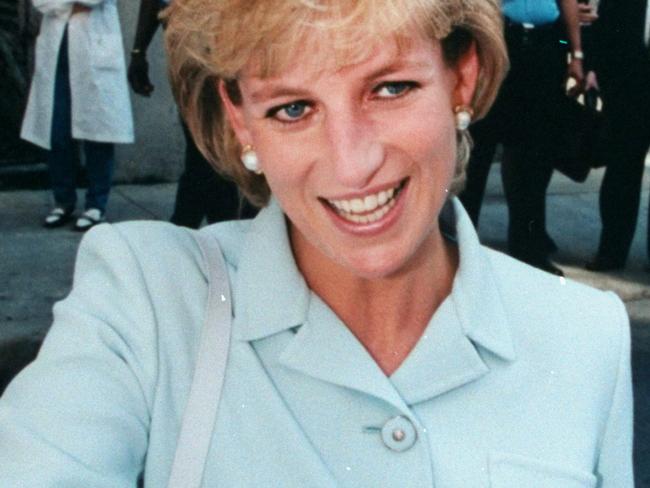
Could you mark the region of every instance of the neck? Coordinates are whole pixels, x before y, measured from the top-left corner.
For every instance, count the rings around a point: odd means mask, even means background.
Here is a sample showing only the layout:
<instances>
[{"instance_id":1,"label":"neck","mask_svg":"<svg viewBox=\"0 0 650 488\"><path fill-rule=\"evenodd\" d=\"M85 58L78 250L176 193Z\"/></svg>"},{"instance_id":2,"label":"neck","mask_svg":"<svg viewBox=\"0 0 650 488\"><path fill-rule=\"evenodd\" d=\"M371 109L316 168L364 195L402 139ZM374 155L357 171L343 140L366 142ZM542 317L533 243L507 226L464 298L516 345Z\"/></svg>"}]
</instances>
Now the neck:
<instances>
[{"instance_id":1,"label":"neck","mask_svg":"<svg viewBox=\"0 0 650 488\"><path fill-rule=\"evenodd\" d=\"M387 376L392 374L408 355L418 341L436 309L450 293L458 263L457 248L452 244L448 243L437 230L402 270L392 275L376 279L367 279L356 276L334 262L314 247L294 249L296 261L309 287L332 309L364 346Z\"/></svg>"}]
</instances>

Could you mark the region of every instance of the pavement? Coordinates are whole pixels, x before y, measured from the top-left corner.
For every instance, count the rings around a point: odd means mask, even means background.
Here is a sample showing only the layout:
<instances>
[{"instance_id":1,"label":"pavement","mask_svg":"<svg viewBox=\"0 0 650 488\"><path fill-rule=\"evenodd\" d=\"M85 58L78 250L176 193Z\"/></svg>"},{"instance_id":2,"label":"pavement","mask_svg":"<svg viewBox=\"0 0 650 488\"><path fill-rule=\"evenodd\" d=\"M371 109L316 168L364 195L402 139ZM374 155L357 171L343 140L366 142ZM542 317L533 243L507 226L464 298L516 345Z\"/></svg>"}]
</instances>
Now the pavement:
<instances>
[{"instance_id":1,"label":"pavement","mask_svg":"<svg viewBox=\"0 0 650 488\"><path fill-rule=\"evenodd\" d=\"M633 338L633 367L635 387L635 450L637 487L650 487L650 272L644 270L648 263L645 250L647 230L647 214L650 183L650 171L646 169L638 227L626 269L618 272L594 273L584 270L584 264L596 251L600 227L598 212L598 191L604 171L594 170L585 183L577 184L558 174L553 177L547 200L548 231L560 247L554 261L564 270L567 277L601 289L615 291L624 301L631 319ZM81 235L67 228L48 230L41 227L40 222L51 206L49 192L40 188L16 189L0 184L0 313L0 360L4 347L40 340L50 326L52 303L65 297L70 288L75 254ZM113 222L144 219L166 220L171 214L177 185L165 183L142 185L116 185L111 196L108 219ZM506 244L507 212L500 179L499 166L495 164L491 172L479 229L482 241L492 247L505 251Z\"/></svg>"}]
</instances>

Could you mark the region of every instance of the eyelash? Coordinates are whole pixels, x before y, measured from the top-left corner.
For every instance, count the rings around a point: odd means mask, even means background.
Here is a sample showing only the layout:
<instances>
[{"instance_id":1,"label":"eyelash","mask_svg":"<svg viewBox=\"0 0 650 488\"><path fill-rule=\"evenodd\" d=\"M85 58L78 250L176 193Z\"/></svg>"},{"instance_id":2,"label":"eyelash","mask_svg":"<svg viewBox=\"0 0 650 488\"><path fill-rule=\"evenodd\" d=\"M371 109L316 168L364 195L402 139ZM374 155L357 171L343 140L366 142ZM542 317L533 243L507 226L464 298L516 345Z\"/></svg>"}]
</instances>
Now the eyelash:
<instances>
[{"instance_id":1,"label":"eyelash","mask_svg":"<svg viewBox=\"0 0 650 488\"><path fill-rule=\"evenodd\" d=\"M300 117L291 119L281 119L277 117L279 113L293 106L300 106L304 109L308 109L311 108L311 103L306 100L297 100L289 103L270 108L266 113L265 116L278 122L284 124L292 124L302 121L310 112L301 115ZM417 82L411 81L392 81L390 82L384 82L376 86L372 91L373 94L377 95L382 89L390 87L403 87L404 89L398 93L390 96L378 96L379 100L390 100L400 98L407 95L412 91L420 86Z\"/></svg>"},{"instance_id":2,"label":"eyelash","mask_svg":"<svg viewBox=\"0 0 650 488\"><path fill-rule=\"evenodd\" d=\"M274 107L270 108L265 115L268 118L270 118L282 123L288 123L288 124L297 122L303 119L304 117L299 118L290 120L284 120L277 118L278 113L290 107L295 105L299 105L307 108L311 105L309 101L303 100L297 100L289 103Z\"/></svg>"},{"instance_id":3,"label":"eyelash","mask_svg":"<svg viewBox=\"0 0 650 488\"><path fill-rule=\"evenodd\" d=\"M399 98L406 95L412 91L420 86L417 82L413 81L393 81L382 83L373 89L373 93L377 94L381 90L385 88L392 87L401 86L406 89L392 96L380 97L386 99L392 99Z\"/></svg>"}]
</instances>

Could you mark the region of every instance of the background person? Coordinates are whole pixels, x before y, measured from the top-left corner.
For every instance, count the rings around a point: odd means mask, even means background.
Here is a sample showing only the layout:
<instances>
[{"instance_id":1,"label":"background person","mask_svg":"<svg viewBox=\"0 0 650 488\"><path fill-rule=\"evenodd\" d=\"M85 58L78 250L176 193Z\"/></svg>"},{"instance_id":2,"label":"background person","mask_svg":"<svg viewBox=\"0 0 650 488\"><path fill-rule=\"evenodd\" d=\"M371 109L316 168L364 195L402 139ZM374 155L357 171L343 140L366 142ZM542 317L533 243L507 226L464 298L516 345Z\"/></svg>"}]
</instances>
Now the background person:
<instances>
[{"instance_id":1,"label":"background person","mask_svg":"<svg viewBox=\"0 0 650 488\"><path fill-rule=\"evenodd\" d=\"M181 122L186 144L184 170L180 177L171 222L175 224L192 228L199 228L204 218L210 223L252 217L256 214L256 209L240 197L236 184L218 174L197 148L184 122ZM128 71L129 82L134 92L148 98L154 89L148 74L147 50L155 33L160 25L159 12L169 4L163 0L141 0L136 33Z\"/></svg>"},{"instance_id":2,"label":"background person","mask_svg":"<svg viewBox=\"0 0 650 488\"><path fill-rule=\"evenodd\" d=\"M262 210L253 221L220 223L198 232L154 222L99 226L83 241L71 295L55 309L55 322L36 361L11 383L0 401L0 444L14 447L0 451L0 485L50 486L55 485L132 486L142 470L146 487L166 487L198 353L224 342L201 342L202 321L206 318L207 272L216 268L204 263L194 237L220 241L228 274L216 283L232 282L232 299L216 294L216 303L234 305L224 316L233 318L225 374L214 431L208 418L195 432L212 432L204 470L197 476L204 486L400 486L570 486L633 487L631 450L632 416L628 323L623 304L615 296L552 276L481 245L469 217L453 194L461 184L469 147L468 122L485 114L499 87L507 62L497 1L330 1L324 4L278 0L176 0L168 12L167 43L174 89L196 141Z\"/></svg>"},{"instance_id":3,"label":"background person","mask_svg":"<svg viewBox=\"0 0 650 488\"><path fill-rule=\"evenodd\" d=\"M468 166L466 187L460 197L475 225L477 225L487 180L497 144L503 143L501 171L509 218L508 235L508 252L517 259L554 274L562 275L562 271L549 260L549 255L558 249L546 231L546 193L553 171L554 145L559 138L556 117L565 95L564 84L567 77L574 77L580 86L583 80L581 43L576 0L504 0L502 4L506 40L511 66L494 106L486 119L476 124L471 130L475 145ZM567 65L567 47L559 41L567 37L572 61Z\"/></svg>"},{"instance_id":4,"label":"background person","mask_svg":"<svg viewBox=\"0 0 650 488\"><path fill-rule=\"evenodd\" d=\"M608 157L607 166L600 190L600 209L602 228L597 254L586 266L591 271L607 271L621 269L625 266L635 231L638 216L645 159L650 145L650 5L647 0L601 0L598 10L598 19L592 24L593 38L593 61L603 102L603 111L608 130ZM648 254L650 258L650 233L647 238Z\"/></svg>"},{"instance_id":5,"label":"background person","mask_svg":"<svg viewBox=\"0 0 650 488\"><path fill-rule=\"evenodd\" d=\"M133 143L133 125L116 0L86 0L79 2L64 0L34 0L34 6L43 13L39 35L36 42L35 69L20 137L49 150L47 158L55 205L44 221L45 227L59 227L73 218L76 202L77 142L83 146L88 180L84 211L76 221L75 229L83 231L104 220L114 166L114 143Z\"/></svg>"}]
</instances>

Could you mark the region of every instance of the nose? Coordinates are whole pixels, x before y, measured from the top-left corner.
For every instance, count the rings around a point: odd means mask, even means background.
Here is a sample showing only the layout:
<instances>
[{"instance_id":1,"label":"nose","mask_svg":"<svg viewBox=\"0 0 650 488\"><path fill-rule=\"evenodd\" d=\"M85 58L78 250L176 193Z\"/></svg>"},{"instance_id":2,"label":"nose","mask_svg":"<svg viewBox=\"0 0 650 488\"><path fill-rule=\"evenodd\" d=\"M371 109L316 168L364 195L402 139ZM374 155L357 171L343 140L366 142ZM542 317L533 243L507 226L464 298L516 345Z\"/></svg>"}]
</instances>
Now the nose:
<instances>
[{"instance_id":1,"label":"nose","mask_svg":"<svg viewBox=\"0 0 650 488\"><path fill-rule=\"evenodd\" d=\"M381 167L385 157L384 149L373 123L354 110L338 110L327 118L326 127L329 149L328 156L338 182L347 188L356 189L361 189L370 183L374 176Z\"/></svg>"}]
</instances>

